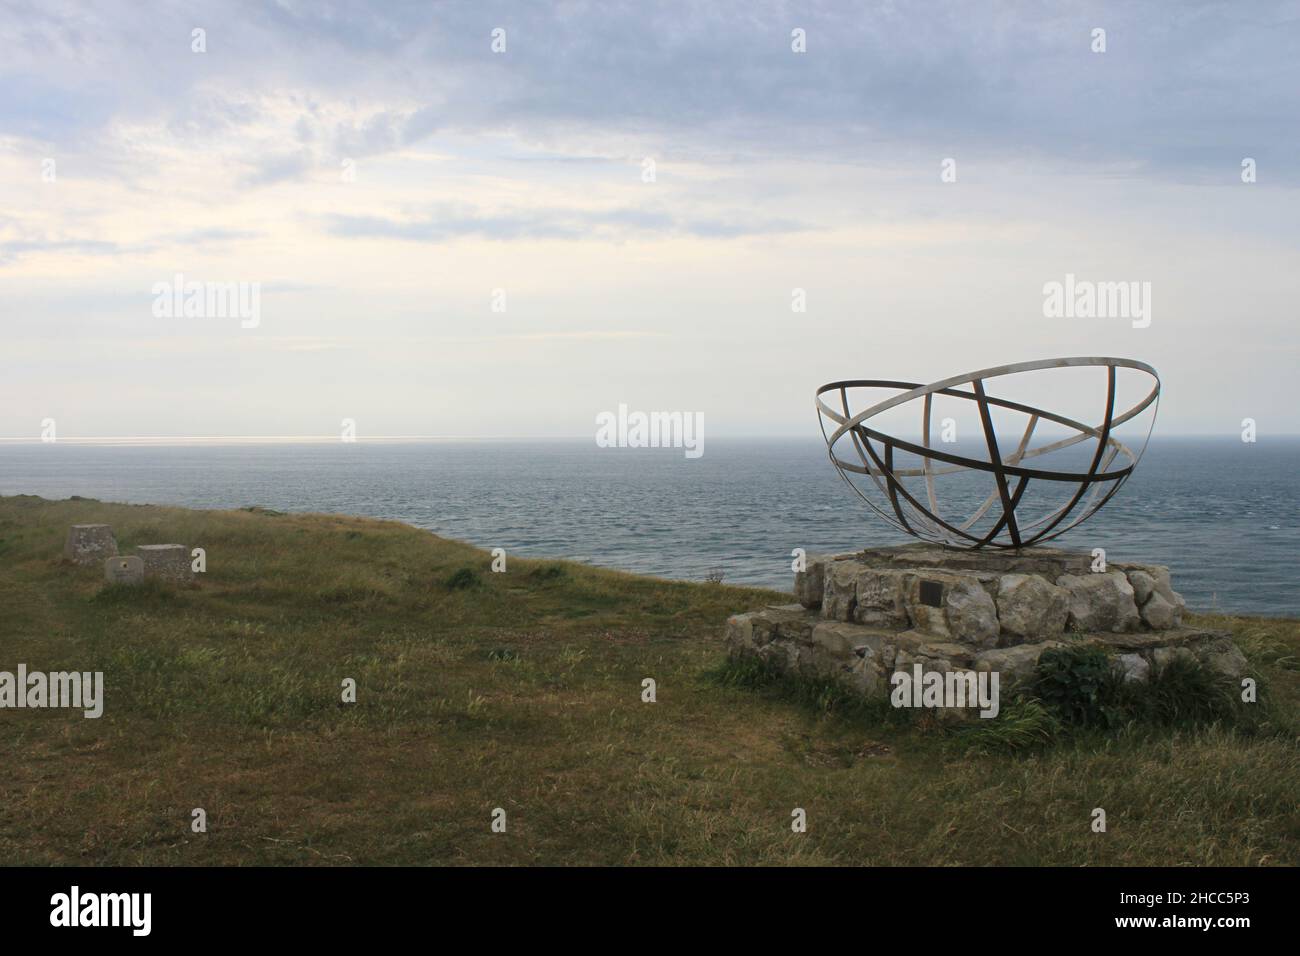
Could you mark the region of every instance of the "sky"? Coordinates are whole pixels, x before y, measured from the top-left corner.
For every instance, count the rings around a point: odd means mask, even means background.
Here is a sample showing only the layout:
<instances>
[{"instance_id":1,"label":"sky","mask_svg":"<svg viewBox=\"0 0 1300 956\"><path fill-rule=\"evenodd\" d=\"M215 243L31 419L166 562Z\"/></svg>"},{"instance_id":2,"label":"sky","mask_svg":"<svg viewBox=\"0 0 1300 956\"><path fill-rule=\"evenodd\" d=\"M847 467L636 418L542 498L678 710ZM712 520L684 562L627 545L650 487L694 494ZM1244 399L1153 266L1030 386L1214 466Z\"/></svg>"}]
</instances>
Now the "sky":
<instances>
[{"instance_id":1,"label":"sky","mask_svg":"<svg viewBox=\"0 0 1300 956\"><path fill-rule=\"evenodd\" d=\"M0 4L0 439L37 439L47 418L66 436L331 436L350 418L359 436L591 436L600 413L627 407L702 414L711 437L818 436L815 388L846 377L929 381L1004 363L1068 355L1131 357L1156 367L1163 383L1156 434L1236 434L1250 417L1263 437L1300 433L1295 387L1300 328L1300 3L607 3L55 2ZM1074 283L1136 283L1141 314L1048 314L1046 287ZM167 314L175 283L242 283L249 304ZM1042 403L1071 402L1100 418L1098 385L1051 381L1028 389Z\"/></svg>"}]
</instances>

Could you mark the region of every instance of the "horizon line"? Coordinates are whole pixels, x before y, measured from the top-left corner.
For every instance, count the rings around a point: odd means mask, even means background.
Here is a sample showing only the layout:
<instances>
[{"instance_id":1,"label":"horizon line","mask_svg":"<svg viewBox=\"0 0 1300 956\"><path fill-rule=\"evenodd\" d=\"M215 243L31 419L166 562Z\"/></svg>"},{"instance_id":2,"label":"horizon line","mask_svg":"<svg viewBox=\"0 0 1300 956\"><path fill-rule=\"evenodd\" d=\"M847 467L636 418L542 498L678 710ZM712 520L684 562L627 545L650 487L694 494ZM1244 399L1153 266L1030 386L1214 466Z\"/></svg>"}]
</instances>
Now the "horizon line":
<instances>
[{"instance_id":1,"label":"horizon line","mask_svg":"<svg viewBox=\"0 0 1300 956\"><path fill-rule=\"evenodd\" d=\"M0 445L56 445L60 444L145 446L150 445L189 445L364 444L386 444L450 442L529 441L593 441L592 435L537 436L533 435L392 435L358 436L345 440L337 435L275 435L271 436L83 436L57 437L52 440L31 436L0 437ZM712 440L743 440L752 441L806 439L810 441L819 436L789 433L754 435L732 433L714 436ZM1152 436L1150 440L1198 438L1240 438L1240 432L1223 433L1176 433ZM1278 433L1269 438L1300 438L1300 433Z\"/></svg>"}]
</instances>

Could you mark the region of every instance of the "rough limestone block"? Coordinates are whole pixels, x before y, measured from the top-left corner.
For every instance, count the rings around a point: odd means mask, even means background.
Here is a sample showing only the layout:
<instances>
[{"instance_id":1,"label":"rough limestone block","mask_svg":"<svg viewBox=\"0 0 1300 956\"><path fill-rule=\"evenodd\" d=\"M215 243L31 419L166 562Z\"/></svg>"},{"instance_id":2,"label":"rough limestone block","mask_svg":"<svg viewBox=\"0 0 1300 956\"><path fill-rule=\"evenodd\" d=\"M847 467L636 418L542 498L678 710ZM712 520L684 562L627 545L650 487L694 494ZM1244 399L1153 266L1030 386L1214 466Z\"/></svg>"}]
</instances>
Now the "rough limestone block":
<instances>
[{"instance_id":1,"label":"rough limestone block","mask_svg":"<svg viewBox=\"0 0 1300 956\"><path fill-rule=\"evenodd\" d=\"M755 652L757 657L761 660L787 672L796 672L799 667L799 657L797 645L790 644L782 641L773 641L759 646Z\"/></svg>"},{"instance_id":2,"label":"rough limestone block","mask_svg":"<svg viewBox=\"0 0 1300 956\"><path fill-rule=\"evenodd\" d=\"M947 590L944 609L950 635L958 641L982 647L996 645L1000 629L994 600L979 583L963 580L959 586Z\"/></svg>"},{"instance_id":3,"label":"rough limestone block","mask_svg":"<svg viewBox=\"0 0 1300 956\"><path fill-rule=\"evenodd\" d=\"M856 638L856 625L839 622L829 622L823 621L814 626L811 635L811 642L816 646L824 648L829 654L846 659L853 657Z\"/></svg>"},{"instance_id":4,"label":"rough limestone block","mask_svg":"<svg viewBox=\"0 0 1300 956\"><path fill-rule=\"evenodd\" d=\"M1050 648L1066 646L1060 641L1050 640L1041 643L1016 645L1011 647L985 650L978 653L975 660L975 669L979 671L998 672L1003 685L1022 680L1032 676L1039 658L1044 651Z\"/></svg>"},{"instance_id":5,"label":"rough limestone block","mask_svg":"<svg viewBox=\"0 0 1300 956\"><path fill-rule=\"evenodd\" d=\"M996 645L1000 629L995 602L978 579L971 575L921 571L907 574L903 586L903 597L907 614L913 629L979 647L992 647Z\"/></svg>"},{"instance_id":6,"label":"rough limestone block","mask_svg":"<svg viewBox=\"0 0 1300 956\"><path fill-rule=\"evenodd\" d=\"M960 572L966 571L999 575L1009 573L1035 573L1054 579L1062 574L1087 572L1092 559L1089 551L1074 551L1038 546L1020 551L976 551L947 549L924 541L913 544L864 550L857 557L871 566L913 570L932 569Z\"/></svg>"},{"instance_id":7,"label":"rough limestone block","mask_svg":"<svg viewBox=\"0 0 1300 956\"><path fill-rule=\"evenodd\" d=\"M1135 602L1139 608L1142 619L1153 629L1167 629L1179 626L1185 603L1181 595L1173 591L1168 569L1160 566L1148 565L1128 568L1127 577L1134 590Z\"/></svg>"},{"instance_id":8,"label":"rough limestone block","mask_svg":"<svg viewBox=\"0 0 1300 956\"><path fill-rule=\"evenodd\" d=\"M106 558L117 555L118 550L116 541L110 525L105 524L85 524L70 526L65 542L64 557L77 565L100 566Z\"/></svg>"},{"instance_id":9,"label":"rough limestone block","mask_svg":"<svg viewBox=\"0 0 1300 956\"><path fill-rule=\"evenodd\" d=\"M930 634L913 630L894 635L893 640L900 652L905 652L913 658L938 659L942 658L964 667L972 665L975 658L976 649L969 646L947 642Z\"/></svg>"},{"instance_id":10,"label":"rough limestone block","mask_svg":"<svg viewBox=\"0 0 1300 956\"><path fill-rule=\"evenodd\" d=\"M889 656L896 635L861 625L838 622L819 621L814 627L811 636L811 643L848 662L867 654L877 657Z\"/></svg>"},{"instance_id":11,"label":"rough limestone block","mask_svg":"<svg viewBox=\"0 0 1300 956\"><path fill-rule=\"evenodd\" d=\"M894 636L897 646L892 671L910 671L918 663L927 671L933 670L944 673L970 669L974 666L978 655L977 649L970 646L938 640L932 635L917 631L909 631Z\"/></svg>"},{"instance_id":12,"label":"rough limestone block","mask_svg":"<svg viewBox=\"0 0 1300 956\"><path fill-rule=\"evenodd\" d=\"M189 550L184 544L159 544L157 545L143 545L137 548L137 553L143 562L145 578L158 578L171 581L187 582L192 580L193 575Z\"/></svg>"},{"instance_id":13,"label":"rough limestone block","mask_svg":"<svg viewBox=\"0 0 1300 956\"><path fill-rule=\"evenodd\" d=\"M926 656L945 659L956 665L967 667L973 665L976 652L971 646L944 642L930 642L919 649Z\"/></svg>"},{"instance_id":14,"label":"rough limestone block","mask_svg":"<svg viewBox=\"0 0 1300 956\"><path fill-rule=\"evenodd\" d=\"M823 598L825 573L828 562L826 558L808 556L805 563L805 570L795 573L794 591L797 600L804 608L815 609L820 608Z\"/></svg>"},{"instance_id":15,"label":"rough limestone block","mask_svg":"<svg viewBox=\"0 0 1300 956\"><path fill-rule=\"evenodd\" d=\"M1183 627L1160 632L1146 630L1124 633L1103 632L1084 635L1080 638L1084 642L1102 647L1109 652L1118 653L1139 652L1149 657L1151 651L1158 647L1173 646L1196 647L1207 642L1230 638L1229 632Z\"/></svg>"},{"instance_id":16,"label":"rough limestone block","mask_svg":"<svg viewBox=\"0 0 1300 956\"><path fill-rule=\"evenodd\" d=\"M855 653L859 661L853 665L853 669L860 670L868 667L883 676L892 673L896 662L897 646L889 642L877 649L866 645L855 648Z\"/></svg>"},{"instance_id":17,"label":"rough limestone block","mask_svg":"<svg viewBox=\"0 0 1300 956\"><path fill-rule=\"evenodd\" d=\"M905 576L903 572L888 570L881 570L859 565L856 583L853 618L857 623L874 627L905 628L909 624L903 595L903 589Z\"/></svg>"},{"instance_id":18,"label":"rough limestone block","mask_svg":"<svg viewBox=\"0 0 1300 956\"><path fill-rule=\"evenodd\" d=\"M1126 565L1122 567L1135 591L1135 601L1140 605L1145 603L1153 593L1159 593L1173 604L1174 598L1170 574L1167 568L1157 565Z\"/></svg>"},{"instance_id":19,"label":"rough limestone block","mask_svg":"<svg viewBox=\"0 0 1300 956\"><path fill-rule=\"evenodd\" d=\"M105 580L112 584L135 585L142 583L144 579L144 567L142 559L137 556L115 556L104 559Z\"/></svg>"},{"instance_id":20,"label":"rough limestone block","mask_svg":"<svg viewBox=\"0 0 1300 956\"><path fill-rule=\"evenodd\" d=\"M753 643L757 646L762 646L776 640L810 643L813 626L819 621L818 616L797 604L770 606L751 618Z\"/></svg>"},{"instance_id":21,"label":"rough limestone block","mask_svg":"<svg viewBox=\"0 0 1300 956\"><path fill-rule=\"evenodd\" d=\"M883 675L893 671L898 646L896 633L875 630L859 627L852 637L854 642L853 649L855 657L861 661L866 661Z\"/></svg>"},{"instance_id":22,"label":"rough limestone block","mask_svg":"<svg viewBox=\"0 0 1300 956\"><path fill-rule=\"evenodd\" d=\"M849 622L853 622L853 614L856 604L856 591L859 568L855 561L844 560L830 562L824 572L824 588L821 606L821 614L825 619Z\"/></svg>"},{"instance_id":23,"label":"rough limestone block","mask_svg":"<svg viewBox=\"0 0 1300 956\"><path fill-rule=\"evenodd\" d=\"M753 618L760 612L752 612L741 614L733 615L727 619L724 641L732 651L741 652L754 651L757 645L754 640Z\"/></svg>"},{"instance_id":24,"label":"rough limestone block","mask_svg":"<svg viewBox=\"0 0 1300 956\"><path fill-rule=\"evenodd\" d=\"M1146 682L1150 675L1150 663L1140 654L1134 653L1120 655L1117 660L1124 681L1129 683L1136 682Z\"/></svg>"},{"instance_id":25,"label":"rough limestone block","mask_svg":"<svg viewBox=\"0 0 1300 956\"><path fill-rule=\"evenodd\" d=\"M1037 574L1005 574L1000 579L996 603L998 620L1004 635L1002 643L1006 645L1039 642L1060 635L1065 629L1070 607L1070 593L1065 589L1052 584Z\"/></svg>"},{"instance_id":26,"label":"rough limestone block","mask_svg":"<svg viewBox=\"0 0 1300 956\"><path fill-rule=\"evenodd\" d=\"M1055 583L1069 592L1069 611L1068 626L1083 632L1098 631L1124 632L1138 630L1141 620L1134 598L1134 590L1122 571L1111 571L1081 575L1062 575Z\"/></svg>"},{"instance_id":27,"label":"rough limestone block","mask_svg":"<svg viewBox=\"0 0 1300 956\"><path fill-rule=\"evenodd\" d=\"M859 628L853 638L853 651L858 658L869 656L877 659L892 669L892 664L897 648L897 633L881 631L865 628Z\"/></svg>"},{"instance_id":28,"label":"rough limestone block","mask_svg":"<svg viewBox=\"0 0 1300 956\"><path fill-rule=\"evenodd\" d=\"M814 674L820 677L840 678L847 677L854 661L830 654L825 649L815 646L808 647L799 647L799 662L798 666L801 671Z\"/></svg>"},{"instance_id":29,"label":"rough limestone block","mask_svg":"<svg viewBox=\"0 0 1300 956\"><path fill-rule=\"evenodd\" d=\"M896 655L894 671L912 672L917 664L921 665L923 671L928 672L934 671L945 674L954 669L952 663L943 657L929 657L900 647Z\"/></svg>"},{"instance_id":30,"label":"rough limestone block","mask_svg":"<svg viewBox=\"0 0 1300 956\"><path fill-rule=\"evenodd\" d=\"M1143 621L1154 630L1167 630L1178 626L1181 622L1181 607L1170 602L1157 592L1153 592L1145 603L1140 606L1139 612Z\"/></svg>"},{"instance_id":31,"label":"rough limestone block","mask_svg":"<svg viewBox=\"0 0 1300 956\"><path fill-rule=\"evenodd\" d=\"M1231 639L1226 636L1217 639L1204 642L1194 648L1194 652L1202 665L1223 675L1237 680L1246 674L1248 663L1244 655Z\"/></svg>"},{"instance_id":32,"label":"rough limestone block","mask_svg":"<svg viewBox=\"0 0 1300 956\"><path fill-rule=\"evenodd\" d=\"M887 670L883 663L873 655L867 654L857 660L848 671L848 681L853 688L865 696L874 696L888 692L889 688L887 673L892 672L892 661Z\"/></svg>"},{"instance_id":33,"label":"rough limestone block","mask_svg":"<svg viewBox=\"0 0 1300 956\"><path fill-rule=\"evenodd\" d=\"M853 658L840 658L829 653L823 648L810 643L777 637L758 646L754 653L761 659L788 673L809 673L827 677L846 676Z\"/></svg>"},{"instance_id":34,"label":"rough limestone block","mask_svg":"<svg viewBox=\"0 0 1300 956\"><path fill-rule=\"evenodd\" d=\"M1174 647L1158 647L1151 652L1152 665L1157 669L1164 668L1176 661L1192 662L1198 660L1192 650L1184 646L1176 646Z\"/></svg>"}]
</instances>

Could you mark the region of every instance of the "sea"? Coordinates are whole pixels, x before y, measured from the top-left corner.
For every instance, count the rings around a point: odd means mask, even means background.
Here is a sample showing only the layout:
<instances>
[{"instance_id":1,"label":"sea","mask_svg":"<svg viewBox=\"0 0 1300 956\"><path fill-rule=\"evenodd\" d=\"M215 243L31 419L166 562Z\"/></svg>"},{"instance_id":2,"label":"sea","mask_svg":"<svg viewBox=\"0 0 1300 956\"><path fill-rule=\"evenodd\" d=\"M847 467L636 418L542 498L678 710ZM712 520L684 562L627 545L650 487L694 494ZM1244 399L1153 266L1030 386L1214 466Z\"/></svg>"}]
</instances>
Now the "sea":
<instances>
[{"instance_id":1,"label":"sea","mask_svg":"<svg viewBox=\"0 0 1300 956\"><path fill-rule=\"evenodd\" d=\"M876 516L843 482L819 437L807 439L710 439L702 456L688 459L681 449L600 448L588 440L481 440L183 445L104 445L67 442L0 445L0 495L33 494L52 499L80 496L109 501L226 509L255 506L289 512L328 512L398 520L431 532L522 557L560 558L666 578L699 581L720 576L727 583L790 590L792 552L837 553L910 540ZM1175 585L1193 609L1300 618L1300 439L1153 438L1132 478L1103 509L1052 545L1106 551L1108 561L1163 563L1171 568Z\"/></svg>"}]
</instances>

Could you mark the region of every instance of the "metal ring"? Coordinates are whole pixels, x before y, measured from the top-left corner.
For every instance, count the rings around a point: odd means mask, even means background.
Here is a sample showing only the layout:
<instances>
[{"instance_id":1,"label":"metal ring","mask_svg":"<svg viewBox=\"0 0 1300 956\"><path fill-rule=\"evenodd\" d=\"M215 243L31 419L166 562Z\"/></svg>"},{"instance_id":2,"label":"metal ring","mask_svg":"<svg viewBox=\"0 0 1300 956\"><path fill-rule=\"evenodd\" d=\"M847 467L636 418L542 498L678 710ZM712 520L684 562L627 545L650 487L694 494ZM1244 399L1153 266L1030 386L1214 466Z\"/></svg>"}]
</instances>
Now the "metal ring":
<instances>
[{"instance_id":1,"label":"metal ring","mask_svg":"<svg viewBox=\"0 0 1300 956\"><path fill-rule=\"evenodd\" d=\"M928 385L890 380L845 380L824 385L816 391L816 405L829 456L840 475L871 508L895 528L924 540L971 549L987 547L1017 549L1060 536L1093 515L1114 495L1132 473L1147 444L1135 452L1115 437L1113 431L1159 403L1160 381L1155 369L1131 358L1071 357L1016 363L955 376ZM1062 367L1103 367L1107 369L1107 402L1103 421L1094 426L1036 407L987 395L984 384L988 380L1023 372ZM929 443L932 396L938 395L975 402L990 458L983 460L936 449ZM968 471L992 474L995 487L986 500L963 522L951 522L941 517L934 486L934 477ZM892 437L865 424L883 412L919 398L923 401L922 445ZM1021 523L1016 511L1031 481L1075 484L1073 492L1062 506L1030 523ZM1098 442L1087 471L1046 469L1024 463L1094 438ZM1115 409L1116 371L1120 367L1148 373L1155 384L1147 396L1119 415ZM1014 451L1003 454L993 426L990 408L1013 410L1030 416L1028 424ZM901 393L854 414L849 410L848 389L865 387L901 389ZM1028 445L1040 420L1072 428L1078 433L1033 449ZM889 511L865 494L851 475L867 476L889 504ZM919 468L894 468L895 450L918 455L924 464ZM927 504L923 504L899 479L924 476ZM971 530L996 506L1001 509L983 535ZM848 436L857 460L844 460L836 450ZM841 412L830 406L822 397L833 392L839 393ZM1153 410L1147 441L1156 417ZM1086 494L1089 500L1074 514ZM836 426L827 433L827 420ZM970 384L969 392L957 387Z\"/></svg>"}]
</instances>

